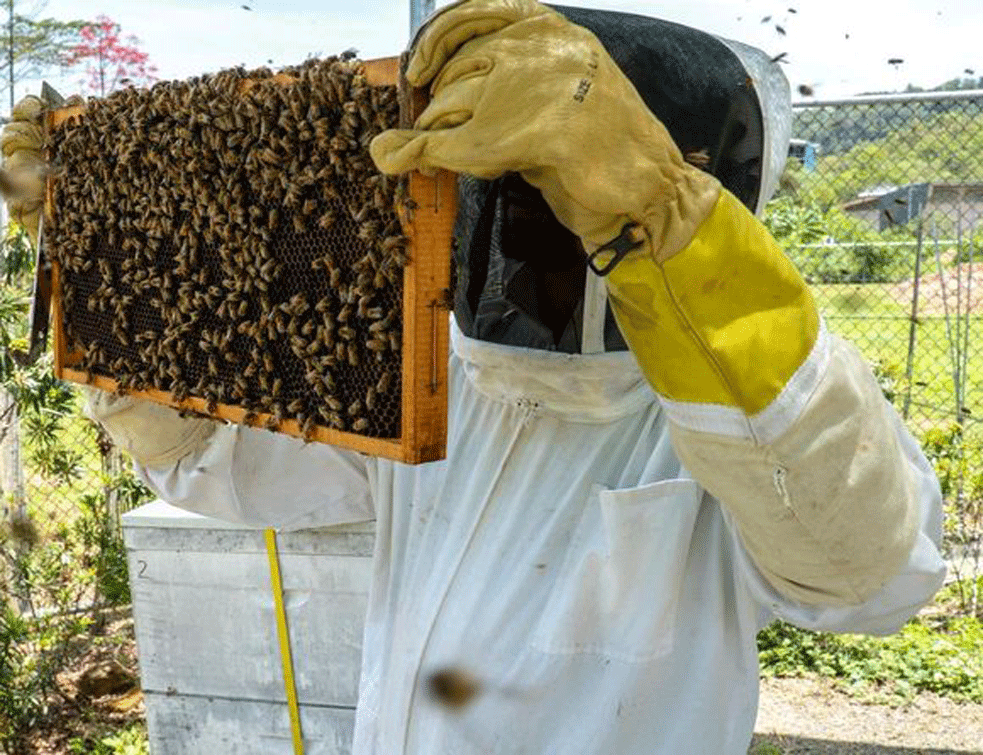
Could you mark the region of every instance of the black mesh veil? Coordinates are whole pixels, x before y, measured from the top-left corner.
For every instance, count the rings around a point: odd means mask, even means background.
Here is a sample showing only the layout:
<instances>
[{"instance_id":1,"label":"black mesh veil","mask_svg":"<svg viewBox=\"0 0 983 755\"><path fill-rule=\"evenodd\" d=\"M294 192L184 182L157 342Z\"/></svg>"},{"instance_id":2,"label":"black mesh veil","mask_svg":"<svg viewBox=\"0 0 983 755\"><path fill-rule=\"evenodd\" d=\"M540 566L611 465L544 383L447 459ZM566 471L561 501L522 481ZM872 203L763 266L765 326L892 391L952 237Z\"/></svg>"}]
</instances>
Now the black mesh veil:
<instances>
[{"instance_id":1,"label":"black mesh veil","mask_svg":"<svg viewBox=\"0 0 983 755\"><path fill-rule=\"evenodd\" d=\"M511 345L579 353L586 264L580 242L554 218L539 192L513 173L490 182L462 175L459 182L459 211L454 235L456 268L455 317L463 332L470 337ZM635 86L650 109L662 121L683 153L703 152L707 169L754 212L761 192L762 158L765 140L762 110L754 85L740 58L724 43L707 33L658 19L616 12L557 6L553 9L594 33ZM609 351L627 349L608 311L604 331L604 348Z\"/></svg>"}]
</instances>

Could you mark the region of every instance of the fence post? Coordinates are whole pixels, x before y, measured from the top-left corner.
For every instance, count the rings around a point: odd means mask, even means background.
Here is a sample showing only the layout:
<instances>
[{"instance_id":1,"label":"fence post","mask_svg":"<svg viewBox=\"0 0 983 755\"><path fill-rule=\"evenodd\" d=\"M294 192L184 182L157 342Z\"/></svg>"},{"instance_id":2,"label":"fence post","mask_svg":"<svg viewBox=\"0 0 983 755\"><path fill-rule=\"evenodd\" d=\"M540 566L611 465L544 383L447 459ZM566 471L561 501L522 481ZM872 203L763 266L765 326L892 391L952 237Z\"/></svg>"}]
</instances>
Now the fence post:
<instances>
[{"instance_id":1,"label":"fence post","mask_svg":"<svg viewBox=\"0 0 983 755\"><path fill-rule=\"evenodd\" d=\"M911 390L913 375L913 364L916 339L916 329L918 322L918 309L921 272L921 257L923 241L923 221L919 218L917 237L916 255L913 282L913 290L906 367L906 394L903 409L903 417L906 421L909 417L911 398Z\"/></svg>"}]
</instances>

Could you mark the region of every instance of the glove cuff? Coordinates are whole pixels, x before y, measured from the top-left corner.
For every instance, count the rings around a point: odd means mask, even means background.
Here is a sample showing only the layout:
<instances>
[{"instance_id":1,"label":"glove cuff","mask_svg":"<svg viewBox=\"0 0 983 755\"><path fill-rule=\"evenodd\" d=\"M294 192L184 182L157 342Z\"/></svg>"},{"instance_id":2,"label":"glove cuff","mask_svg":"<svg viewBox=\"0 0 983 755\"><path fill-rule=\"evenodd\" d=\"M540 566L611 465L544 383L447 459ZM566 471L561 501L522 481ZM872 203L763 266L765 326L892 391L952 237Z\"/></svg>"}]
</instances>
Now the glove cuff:
<instances>
[{"instance_id":1,"label":"glove cuff","mask_svg":"<svg viewBox=\"0 0 983 755\"><path fill-rule=\"evenodd\" d=\"M662 397L676 402L734 408L751 418L770 406L810 353L819 333L819 315L805 282L756 218L730 192L722 191L712 211L682 250L663 262L657 262L659 253L640 250L629 254L606 278L610 299L622 333L651 384Z\"/></svg>"},{"instance_id":2,"label":"glove cuff","mask_svg":"<svg viewBox=\"0 0 983 755\"><path fill-rule=\"evenodd\" d=\"M201 449L215 430L215 422L207 419L182 417L172 408L129 397L119 397L107 392L91 388L83 388L87 399L85 414L101 424L117 446L128 453L138 463L147 467L161 469L175 465L184 457Z\"/></svg>"}]
</instances>

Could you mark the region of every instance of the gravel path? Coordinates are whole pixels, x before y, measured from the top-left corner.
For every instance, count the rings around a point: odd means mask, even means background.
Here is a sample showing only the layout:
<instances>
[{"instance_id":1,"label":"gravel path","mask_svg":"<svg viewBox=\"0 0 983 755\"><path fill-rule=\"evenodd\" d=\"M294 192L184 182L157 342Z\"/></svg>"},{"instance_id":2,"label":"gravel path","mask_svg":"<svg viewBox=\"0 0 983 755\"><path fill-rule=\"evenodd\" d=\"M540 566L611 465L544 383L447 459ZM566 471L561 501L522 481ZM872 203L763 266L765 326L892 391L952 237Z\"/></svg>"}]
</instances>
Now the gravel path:
<instances>
[{"instance_id":1,"label":"gravel path","mask_svg":"<svg viewBox=\"0 0 983 755\"><path fill-rule=\"evenodd\" d=\"M763 679L755 739L750 752L756 755L900 755L983 755L983 704L958 704L946 698L923 693L906 706L894 708L884 705L868 705L834 689L829 682L817 679ZM765 747L766 743L776 746L778 750Z\"/></svg>"}]
</instances>

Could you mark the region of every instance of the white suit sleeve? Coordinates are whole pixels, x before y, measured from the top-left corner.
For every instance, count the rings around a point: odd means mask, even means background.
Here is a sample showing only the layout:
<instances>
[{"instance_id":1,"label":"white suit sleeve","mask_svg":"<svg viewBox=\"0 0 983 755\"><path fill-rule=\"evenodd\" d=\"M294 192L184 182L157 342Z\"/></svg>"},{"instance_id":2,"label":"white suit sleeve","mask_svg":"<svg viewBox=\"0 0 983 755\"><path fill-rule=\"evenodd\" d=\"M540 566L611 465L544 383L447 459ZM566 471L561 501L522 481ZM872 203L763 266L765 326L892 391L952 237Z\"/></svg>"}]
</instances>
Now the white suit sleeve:
<instances>
[{"instance_id":1,"label":"white suit sleeve","mask_svg":"<svg viewBox=\"0 0 983 755\"><path fill-rule=\"evenodd\" d=\"M936 550L939 498L930 473L904 439L896 417L864 361L852 346L826 331L807 284L761 223L729 192L721 191L716 205L681 252L664 259L657 254L628 254L606 278L612 307L625 338L665 408L676 452L697 481L720 502L758 576L787 603L841 608L869 603L912 565L925 579L908 581L910 606L928 600L941 578L941 567L926 554Z\"/></svg>"},{"instance_id":2,"label":"white suit sleeve","mask_svg":"<svg viewBox=\"0 0 983 755\"><path fill-rule=\"evenodd\" d=\"M823 329L812 351L769 412L759 416L754 439L745 434L721 432L709 412L703 418L703 429L695 417L686 427L672 423L673 442L685 466L722 505L740 546L739 564L754 595L776 615L810 628L876 632L891 632L929 600L941 584L946 570L938 552L941 535L941 496L933 469L884 397L874 376L854 347Z\"/></svg>"},{"instance_id":3,"label":"white suit sleeve","mask_svg":"<svg viewBox=\"0 0 983 755\"><path fill-rule=\"evenodd\" d=\"M87 415L101 423L117 445L131 455L140 478L165 501L175 506L233 523L285 529L298 529L370 520L374 516L366 469L368 458L356 453L261 430L218 423L206 419L182 417L172 408L129 397L121 397L96 389L85 389Z\"/></svg>"},{"instance_id":4,"label":"white suit sleeve","mask_svg":"<svg viewBox=\"0 0 983 755\"><path fill-rule=\"evenodd\" d=\"M895 422L902 453L915 481L915 495L918 505L918 532L904 564L886 583L858 605L844 606L820 606L791 600L779 593L763 576L738 538L737 558L740 575L753 598L765 608L767 617L782 619L803 628L822 631L863 633L877 635L894 633L926 603L942 584L946 569L939 552L942 530L942 500L936 476L918 444L895 415Z\"/></svg>"},{"instance_id":5,"label":"white suit sleeve","mask_svg":"<svg viewBox=\"0 0 983 755\"><path fill-rule=\"evenodd\" d=\"M290 530L326 526L371 520L374 514L367 476L367 458L360 454L318 443L307 443L287 435L233 425L218 425L207 442L168 467L148 467L136 464L138 474L163 500L175 506L233 523Z\"/></svg>"}]
</instances>

